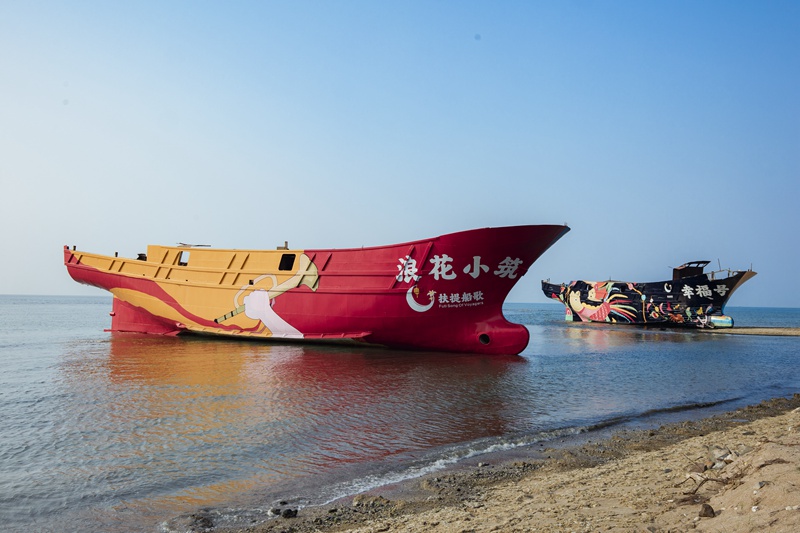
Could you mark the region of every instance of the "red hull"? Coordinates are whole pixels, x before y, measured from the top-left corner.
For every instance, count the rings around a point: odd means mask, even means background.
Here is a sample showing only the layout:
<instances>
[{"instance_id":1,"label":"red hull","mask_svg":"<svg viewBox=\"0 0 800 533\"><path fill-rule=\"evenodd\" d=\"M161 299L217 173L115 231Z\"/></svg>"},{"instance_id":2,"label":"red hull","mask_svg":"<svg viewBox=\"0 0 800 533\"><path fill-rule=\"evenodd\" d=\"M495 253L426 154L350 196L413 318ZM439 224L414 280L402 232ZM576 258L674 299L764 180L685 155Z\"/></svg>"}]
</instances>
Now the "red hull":
<instances>
[{"instance_id":1,"label":"red hull","mask_svg":"<svg viewBox=\"0 0 800 533\"><path fill-rule=\"evenodd\" d=\"M97 259L65 248L65 264L74 280L111 291L115 296L111 330L163 334L194 333L259 337L280 340L328 341L344 339L403 349L432 350L497 354L517 354L525 348L530 337L526 327L506 321L501 307L509 291L542 253L568 231L567 226L541 225L476 229L403 244L355 249L293 251L289 256L304 255L312 267L294 275L298 285L266 300L263 312L280 317L281 325L275 327L267 321L238 322L237 312L255 317L254 311L231 310L247 287L223 282L232 271L218 268L209 275L209 269L172 264L169 276L124 273L126 267L147 266L151 264L113 258ZM222 281L214 283L192 281L191 276L197 273ZM192 254L219 255L232 251L192 249ZM162 272L164 265L153 265L153 272ZM287 255L285 251L260 252ZM116 262L129 262L117 267Z\"/></svg>"}]
</instances>

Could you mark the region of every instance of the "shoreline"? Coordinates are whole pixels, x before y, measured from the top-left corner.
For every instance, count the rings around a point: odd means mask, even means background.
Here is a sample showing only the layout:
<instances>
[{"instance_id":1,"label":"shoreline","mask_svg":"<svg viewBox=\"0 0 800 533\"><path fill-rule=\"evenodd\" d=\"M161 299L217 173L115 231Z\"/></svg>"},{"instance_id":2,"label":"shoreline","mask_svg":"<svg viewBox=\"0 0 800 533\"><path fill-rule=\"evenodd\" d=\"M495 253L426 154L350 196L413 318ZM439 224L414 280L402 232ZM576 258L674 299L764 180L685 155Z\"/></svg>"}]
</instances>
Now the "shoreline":
<instances>
[{"instance_id":1,"label":"shoreline","mask_svg":"<svg viewBox=\"0 0 800 533\"><path fill-rule=\"evenodd\" d=\"M700 331L716 334L733 334L748 335L771 336L800 336L800 328L794 327L750 327L752 326L738 327L735 326L731 328L725 328L703 329Z\"/></svg>"},{"instance_id":2,"label":"shoreline","mask_svg":"<svg viewBox=\"0 0 800 533\"><path fill-rule=\"evenodd\" d=\"M310 533L402 531L416 532L487 531L673 531L677 530L800 531L800 409L800 393L783 397L701 419L666 424L656 429L622 429L596 440L585 439L561 446L555 442L504 461L501 455L486 455L449 470L378 488L319 507L275 509L281 515L259 524L232 528L213 528L213 516L200 510L188 517L187 530L250 533Z\"/></svg>"},{"instance_id":3,"label":"shoreline","mask_svg":"<svg viewBox=\"0 0 800 533\"><path fill-rule=\"evenodd\" d=\"M565 322L566 326L572 328L595 328L608 331L630 331L636 328L646 331L661 331L690 334L696 333L705 334L751 335L760 336L800 336L800 327L772 326L741 326L708 328L690 327L682 326L678 327L661 324L612 324L601 322Z\"/></svg>"}]
</instances>

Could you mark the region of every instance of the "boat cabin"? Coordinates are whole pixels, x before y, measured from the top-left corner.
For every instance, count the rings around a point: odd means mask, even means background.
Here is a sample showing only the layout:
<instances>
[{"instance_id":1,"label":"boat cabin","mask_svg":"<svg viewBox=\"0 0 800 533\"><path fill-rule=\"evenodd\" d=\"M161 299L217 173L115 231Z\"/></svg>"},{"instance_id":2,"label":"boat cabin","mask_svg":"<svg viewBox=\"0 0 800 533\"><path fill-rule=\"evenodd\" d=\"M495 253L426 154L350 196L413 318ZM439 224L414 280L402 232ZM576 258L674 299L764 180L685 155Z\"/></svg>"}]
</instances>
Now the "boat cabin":
<instances>
[{"instance_id":1,"label":"boat cabin","mask_svg":"<svg viewBox=\"0 0 800 533\"><path fill-rule=\"evenodd\" d=\"M678 280L703 274L704 269L711 261L692 261L684 264L678 267L673 268L673 280Z\"/></svg>"}]
</instances>

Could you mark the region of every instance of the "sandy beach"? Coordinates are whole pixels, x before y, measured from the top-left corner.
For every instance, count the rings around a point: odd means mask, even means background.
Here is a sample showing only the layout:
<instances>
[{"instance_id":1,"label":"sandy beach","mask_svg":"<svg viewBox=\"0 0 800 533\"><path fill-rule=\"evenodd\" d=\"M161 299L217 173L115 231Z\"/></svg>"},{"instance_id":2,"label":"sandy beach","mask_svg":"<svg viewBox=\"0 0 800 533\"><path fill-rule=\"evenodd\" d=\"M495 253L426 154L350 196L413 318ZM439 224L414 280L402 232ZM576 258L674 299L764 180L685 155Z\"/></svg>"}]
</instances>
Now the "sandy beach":
<instances>
[{"instance_id":1,"label":"sandy beach","mask_svg":"<svg viewBox=\"0 0 800 533\"><path fill-rule=\"evenodd\" d=\"M652 430L622 430L605 439L562 447L555 444L532 453L530 459L493 463L491 457L481 457L457 471L435 474L407 482L401 487L386 487L323 507L299 509L273 509L278 516L267 522L236 530L251 533L296 532L338 532L371 533L390 531L423 532L475 532L624 531L667 532L684 531L745 532L749 531L800 532L800 393L705 419L666 425ZM200 511L191 517L190 530L201 531L213 526L213 519Z\"/></svg>"}]
</instances>

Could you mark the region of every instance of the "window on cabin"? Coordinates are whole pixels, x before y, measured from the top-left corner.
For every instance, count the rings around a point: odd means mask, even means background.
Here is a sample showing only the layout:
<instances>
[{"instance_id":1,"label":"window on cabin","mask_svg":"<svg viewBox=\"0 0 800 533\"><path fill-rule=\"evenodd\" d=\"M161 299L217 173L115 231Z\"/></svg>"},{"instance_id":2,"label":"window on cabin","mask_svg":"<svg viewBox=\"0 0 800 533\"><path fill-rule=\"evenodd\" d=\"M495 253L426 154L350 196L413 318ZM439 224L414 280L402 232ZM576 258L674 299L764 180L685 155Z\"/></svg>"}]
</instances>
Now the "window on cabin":
<instances>
[{"instance_id":1,"label":"window on cabin","mask_svg":"<svg viewBox=\"0 0 800 533\"><path fill-rule=\"evenodd\" d=\"M188 251L181 251L180 253L178 265L181 266L187 266L189 258L190 252Z\"/></svg>"},{"instance_id":2,"label":"window on cabin","mask_svg":"<svg viewBox=\"0 0 800 533\"><path fill-rule=\"evenodd\" d=\"M295 259L295 254L282 254L281 259L279 265L279 271L292 271Z\"/></svg>"}]
</instances>

